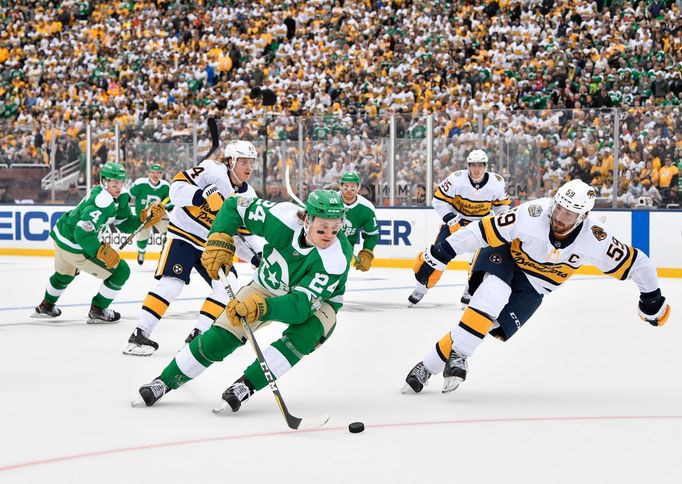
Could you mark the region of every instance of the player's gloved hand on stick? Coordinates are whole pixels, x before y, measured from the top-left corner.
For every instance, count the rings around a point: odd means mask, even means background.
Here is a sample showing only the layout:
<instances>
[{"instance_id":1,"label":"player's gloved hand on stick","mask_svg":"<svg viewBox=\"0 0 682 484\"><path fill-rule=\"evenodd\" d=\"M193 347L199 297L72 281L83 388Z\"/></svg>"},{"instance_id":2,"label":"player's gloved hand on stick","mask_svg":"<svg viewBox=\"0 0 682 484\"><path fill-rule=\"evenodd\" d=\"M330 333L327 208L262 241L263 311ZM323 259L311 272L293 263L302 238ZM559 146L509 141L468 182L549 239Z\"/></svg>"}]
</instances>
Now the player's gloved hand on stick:
<instances>
[{"instance_id":1,"label":"player's gloved hand on stick","mask_svg":"<svg viewBox=\"0 0 682 484\"><path fill-rule=\"evenodd\" d=\"M372 250L366 249L362 249L358 254L355 262L355 266L356 270L359 270L365 272L369 270L371 266L374 256Z\"/></svg>"},{"instance_id":2,"label":"player's gloved hand on stick","mask_svg":"<svg viewBox=\"0 0 682 484\"><path fill-rule=\"evenodd\" d=\"M140 214L140 219L144 224L145 228L149 228L155 225L160 222L165 213L165 207L158 202L156 202L142 210ZM147 218L151 213L151 217L147 222Z\"/></svg>"},{"instance_id":3,"label":"player's gloved hand on stick","mask_svg":"<svg viewBox=\"0 0 682 484\"><path fill-rule=\"evenodd\" d=\"M103 263L107 269L111 269L116 267L120 260L120 256L113 247L109 244L102 244L98 250L96 256L96 258L103 262Z\"/></svg>"},{"instance_id":4,"label":"player's gloved hand on stick","mask_svg":"<svg viewBox=\"0 0 682 484\"><path fill-rule=\"evenodd\" d=\"M233 264L233 260L235 252L235 247L233 237L226 233L215 232L209 235L207 240L205 249L201 257L201 263L213 280L219 280L219 272L222 268L227 275Z\"/></svg>"},{"instance_id":5,"label":"player's gloved hand on stick","mask_svg":"<svg viewBox=\"0 0 682 484\"><path fill-rule=\"evenodd\" d=\"M192 202L196 206L200 206L206 203L211 211L216 212L220 209L223 203L223 198L217 186L213 184L206 186L203 190L200 189L195 192Z\"/></svg>"},{"instance_id":6,"label":"player's gloved hand on stick","mask_svg":"<svg viewBox=\"0 0 682 484\"><path fill-rule=\"evenodd\" d=\"M455 232L461 228L460 221L462 219L461 215L452 213L447 213L443 218L443 223L447 225L451 234Z\"/></svg>"},{"instance_id":7,"label":"player's gloved hand on stick","mask_svg":"<svg viewBox=\"0 0 682 484\"><path fill-rule=\"evenodd\" d=\"M243 317L249 324L260 319L267 312L267 304L263 295L257 292L254 292L247 295L241 300L234 299L229 301L226 309L227 315L231 325L237 327L241 326L240 317Z\"/></svg>"},{"instance_id":8,"label":"player's gloved hand on stick","mask_svg":"<svg viewBox=\"0 0 682 484\"><path fill-rule=\"evenodd\" d=\"M428 288L435 286L446 267L448 262L454 258L456 254L452 248L448 243L444 243L437 245L433 245L419 254L413 268L417 282L424 285Z\"/></svg>"},{"instance_id":9,"label":"player's gloved hand on stick","mask_svg":"<svg viewBox=\"0 0 682 484\"><path fill-rule=\"evenodd\" d=\"M262 252L257 252L259 253L254 254L250 261L252 266L255 268L258 268L262 260Z\"/></svg>"},{"instance_id":10,"label":"player's gloved hand on stick","mask_svg":"<svg viewBox=\"0 0 682 484\"><path fill-rule=\"evenodd\" d=\"M666 299L662 295L660 289L655 289L657 290L647 293L640 293L638 308L639 315L642 320L645 321L654 326L660 326L664 325L668 318L671 310L670 306L666 303Z\"/></svg>"}]
</instances>

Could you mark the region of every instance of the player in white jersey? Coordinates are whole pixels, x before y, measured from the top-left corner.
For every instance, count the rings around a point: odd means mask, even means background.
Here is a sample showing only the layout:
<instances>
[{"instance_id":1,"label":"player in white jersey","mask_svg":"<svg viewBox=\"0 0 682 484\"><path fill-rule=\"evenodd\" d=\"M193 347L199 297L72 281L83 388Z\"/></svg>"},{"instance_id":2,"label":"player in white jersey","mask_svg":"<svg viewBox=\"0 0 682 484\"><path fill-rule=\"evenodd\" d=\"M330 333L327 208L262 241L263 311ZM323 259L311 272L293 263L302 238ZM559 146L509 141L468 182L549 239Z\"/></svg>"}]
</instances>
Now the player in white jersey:
<instances>
[{"instance_id":1,"label":"player in white jersey","mask_svg":"<svg viewBox=\"0 0 682 484\"><path fill-rule=\"evenodd\" d=\"M443 222L436 239L436 244L442 242L451 234L473 222L477 222L482 218L492 213L499 214L507 211L510 205L510 201L506 191L506 184L502 177L494 173L487 171L488 157L484 151L475 149L467 157L468 169L454 172L441 182L434 195L432 202L432 206L441 218ZM432 286L417 283L408 300L412 305L417 304ZM462 303L468 304L470 298L467 287L461 299ZM417 257L415 264L420 264Z\"/></svg>"},{"instance_id":2,"label":"player in white jersey","mask_svg":"<svg viewBox=\"0 0 682 484\"><path fill-rule=\"evenodd\" d=\"M170 305L180 294L185 284L189 284L191 270L195 269L212 288L212 292L204 301L195 327L187 338L186 343L208 329L225 308L229 297L221 283L210 278L200 261L209 231L215 218L225 199L235 194L256 198L256 192L247 183L257 157L255 147L249 141L231 141L226 145L221 161L205 160L197 166L179 173L174 177L170 190L170 200L176 207L171 214L168 230L168 238L163 248L155 275L158 282L144 299L138 325L130 337L123 353L138 356L148 356L158 349L158 344L150 339L151 332L164 315ZM237 255L257 266L260 262L259 254L263 245L246 231L240 229L240 237L236 238ZM233 269L229 276L232 283L236 283L236 273Z\"/></svg>"},{"instance_id":3,"label":"player in white jersey","mask_svg":"<svg viewBox=\"0 0 682 484\"><path fill-rule=\"evenodd\" d=\"M595 191L581 180L573 180L561 186L553 199L547 198L527 202L501 215L487 217L451 235L444 241L427 248L420 256L420 264L415 270L417 280L422 283L435 283L448 263L456 254L480 249L473 266L470 282L472 297L457 326L437 342L434 348L408 374L403 392L420 392L431 375L442 371L444 378L443 393L454 390L467 376L467 360L488 333L505 342L530 318L540 305L544 296L559 287L583 264L593 264L603 272L620 280L631 279L639 287L639 317L654 326L662 326L669 317L670 307L661 293L655 268L646 254L635 248L621 243L597 217L589 214L595 203Z\"/></svg>"}]
</instances>

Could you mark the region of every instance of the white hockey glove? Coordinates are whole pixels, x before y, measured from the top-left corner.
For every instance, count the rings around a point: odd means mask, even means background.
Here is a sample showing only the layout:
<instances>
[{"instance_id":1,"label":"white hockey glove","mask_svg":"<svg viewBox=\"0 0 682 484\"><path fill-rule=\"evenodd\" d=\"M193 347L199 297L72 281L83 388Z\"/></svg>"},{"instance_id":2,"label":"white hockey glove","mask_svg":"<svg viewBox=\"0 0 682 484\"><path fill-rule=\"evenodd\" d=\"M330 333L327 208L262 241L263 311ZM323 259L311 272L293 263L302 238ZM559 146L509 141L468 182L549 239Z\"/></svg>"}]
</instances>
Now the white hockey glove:
<instances>
[{"instance_id":1,"label":"white hockey glove","mask_svg":"<svg viewBox=\"0 0 682 484\"><path fill-rule=\"evenodd\" d=\"M461 228L461 224L459 223L463 217L459 214L449 213L443 217L443 223L448 226L449 230L451 234L455 232Z\"/></svg>"},{"instance_id":2,"label":"white hockey glove","mask_svg":"<svg viewBox=\"0 0 682 484\"><path fill-rule=\"evenodd\" d=\"M640 293L638 308L638 312L641 319L654 326L660 326L664 325L670 315L671 309L669 305L665 301L667 300L662 295L660 289L656 289L655 291L648 293Z\"/></svg>"}]
</instances>

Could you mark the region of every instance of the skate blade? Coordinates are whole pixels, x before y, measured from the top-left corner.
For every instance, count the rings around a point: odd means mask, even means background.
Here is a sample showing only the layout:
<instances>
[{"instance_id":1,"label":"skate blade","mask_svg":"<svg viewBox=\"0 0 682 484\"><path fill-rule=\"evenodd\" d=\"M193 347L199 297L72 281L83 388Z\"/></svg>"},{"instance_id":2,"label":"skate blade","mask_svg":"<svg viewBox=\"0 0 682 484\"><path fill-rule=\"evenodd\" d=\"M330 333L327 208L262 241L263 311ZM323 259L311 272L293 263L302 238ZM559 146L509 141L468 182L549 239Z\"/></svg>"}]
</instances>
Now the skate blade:
<instances>
[{"instance_id":1,"label":"skate blade","mask_svg":"<svg viewBox=\"0 0 682 484\"><path fill-rule=\"evenodd\" d=\"M150 347L143 346L139 346L131 343L128 347L121 352L125 355L138 356L149 356L153 354L156 350Z\"/></svg>"},{"instance_id":2,"label":"skate blade","mask_svg":"<svg viewBox=\"0 0 682 484\"><path fill-rule=\"evenodd\" d=\"M449 393L457 389L460 384L464 381L462 378L456 377L444 377L443 387L442 389L442 393Z\"/></svg>"},{"instance_id":3,"label":"skate blade","mask_svg":"<svg viewBox=\"0 0 682 484\"><path fill-rule=\"evenodd\" d=\"M213 414L217 414L215 415L221 414L227 409L232 409L226 401L222 400L220 404L216 407L212 409Z\"/></svg>"},{"instance_id":4,"label":"skate blade","mask_svg":"<svg viewBox=\"0 0 682 484\"><path fill-rule=\"evenodd\" d=\"M131 407L138 408L142 407L146 407L146 404L141 396L140 396L135 399L131 401Z\"/></svg>"},{"instance_id":5,"label":"skate blade","mask_svg":"<svg viewBox=\"0 0 682 484\"><path fill-rule=\"evenodd\" d=\"M120 318L119 320L111 321L109 321L98 319L89 318L86 322L88 324L102 325L107 324L115 324L120 322Z\"/></svg>"},{"instance_id":6,"label":"skate blade","mask_svg":"<svg viewBox=\"0 0 682 484\"><path fill-rule=\"evenodd\" d=\"M35 313L35 312L29 317L37 319L54 319L58 316L50 316L50 315Z\"/></svg>"},{"instance_id":7,"label":"skate blade","mask_svg":"<svg viewBox=\"0 0 682 484\"><path fill-rule=\"evenodd\" d=\"M418 392L415 392L409 384L405 383L403 387L401 389L401 394L415 394Z\"/></svg>"}]
</instances>

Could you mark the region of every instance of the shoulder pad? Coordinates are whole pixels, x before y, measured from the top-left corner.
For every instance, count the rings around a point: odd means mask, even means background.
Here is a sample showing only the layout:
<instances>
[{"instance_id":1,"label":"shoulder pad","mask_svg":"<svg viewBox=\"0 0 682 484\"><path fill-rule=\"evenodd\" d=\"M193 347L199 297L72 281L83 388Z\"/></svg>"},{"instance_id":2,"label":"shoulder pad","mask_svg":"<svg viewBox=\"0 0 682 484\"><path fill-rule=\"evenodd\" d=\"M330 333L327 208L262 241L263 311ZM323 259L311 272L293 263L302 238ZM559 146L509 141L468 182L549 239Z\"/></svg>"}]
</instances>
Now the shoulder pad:
<instances>
[{"instance_id":1,"label":"shoulder pad","mask_svg":"<svg viewBox=\"0 0 682 484\"><path fill-rule=\"evenodd\" d=\"M369 200L363 196L358 194L357 196L360 203L361 204L369 208L374 211L375 207L373 203Z\"/></svg>"},{"instance_id":2,"label":"shoulder pad","mask_svg":"<svg viewBox=\"0 0 682 484\"><path fill-rule=\"evenodd\" d=\"M102 189L100 193L95 197L95 203L98 208L106 208L113 204L114 202L112 195L106 190Z\"/></svg>"}]
</instances>

